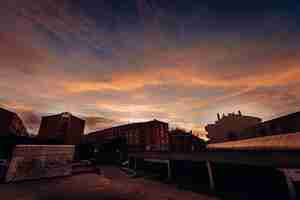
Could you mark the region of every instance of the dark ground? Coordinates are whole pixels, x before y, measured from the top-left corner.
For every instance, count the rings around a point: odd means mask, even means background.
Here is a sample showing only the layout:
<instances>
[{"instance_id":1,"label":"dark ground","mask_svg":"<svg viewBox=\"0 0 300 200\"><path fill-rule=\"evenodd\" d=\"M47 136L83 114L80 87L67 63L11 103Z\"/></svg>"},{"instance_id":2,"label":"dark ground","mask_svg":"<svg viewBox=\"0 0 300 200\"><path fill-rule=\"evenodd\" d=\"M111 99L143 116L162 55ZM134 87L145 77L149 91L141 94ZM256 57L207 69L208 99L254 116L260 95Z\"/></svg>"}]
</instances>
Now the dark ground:
<instances>
[{"instance_id":1,"label":"dark ground","mask_svg":"<svg viewBox=\"0 0 300 200\"><path fill-rule=\"evenodd\" d=\"M60 178L45 180L6 184L0 184L0 199L7 200L88 200L143 200L197 200L215 200L217 198L202 194L195 193L188 191L178 190L175 185L164 184L156 181L146 180L142 178L130 178L122 171L115 167L102 167L103 175L100 176L96 174L87 174L75 175L71 177Z\"/></svg>"}]
</instances>

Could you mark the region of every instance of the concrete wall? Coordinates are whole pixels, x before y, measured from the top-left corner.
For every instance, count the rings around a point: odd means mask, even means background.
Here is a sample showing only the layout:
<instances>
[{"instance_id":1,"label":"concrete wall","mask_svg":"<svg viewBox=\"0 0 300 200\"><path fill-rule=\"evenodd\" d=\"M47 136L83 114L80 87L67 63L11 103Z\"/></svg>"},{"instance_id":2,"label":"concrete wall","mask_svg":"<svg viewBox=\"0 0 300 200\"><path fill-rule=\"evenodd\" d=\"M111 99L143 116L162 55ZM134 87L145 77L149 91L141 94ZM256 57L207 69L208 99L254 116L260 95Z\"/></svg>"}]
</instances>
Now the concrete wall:
<instances>
[{"instance_id":1,"label":"concrete wall","mask_svg":"<svg viewBox=\"0 0 300 200\"><path fill-rule=\"evenodd\" d=\"M71 175L72 171L72 167L71 165L74 155L75 147L71 145L17 145L13 151L12 158L10 162L8 171L6 175L6 182L12 182L16 181L37 179L54 177Z\"/></svg>"}]
</instances>

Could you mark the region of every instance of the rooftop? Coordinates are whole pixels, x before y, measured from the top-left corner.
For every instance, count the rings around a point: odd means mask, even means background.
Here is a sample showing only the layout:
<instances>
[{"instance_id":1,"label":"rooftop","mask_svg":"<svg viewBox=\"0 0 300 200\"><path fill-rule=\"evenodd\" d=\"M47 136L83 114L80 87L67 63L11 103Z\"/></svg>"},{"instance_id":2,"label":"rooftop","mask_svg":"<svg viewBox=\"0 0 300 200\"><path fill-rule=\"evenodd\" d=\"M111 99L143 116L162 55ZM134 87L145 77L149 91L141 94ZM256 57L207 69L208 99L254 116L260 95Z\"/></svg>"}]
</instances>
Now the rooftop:
<instances>
[{"instance_id":1,"label":"rooftop","mask_svg":"<svg viewBox=\"0 0 300 200\"><path fill-rule=\"evenodd\" d=\"M208 149L213 150L287 150L285 151L294 150L300 150L300 132L296 133L284 134L269 136L268 136L242 140L219 143L210 144L208 145Z\"/></svg>"},{"instance_id":2,"label":"rooftop","mask_svg":"<svg viewBox=\"0 0 300 200\"><path fill-rule=\"evenodd\" d=\"M113 127L109 128L96 131L86 134L86 136L87 136L98 134L102 132L108 131L115 128L123 128L133 126L142 125L155 122L160 123L166 124L168 123L164 122L154 119L154 120L143 122L138 122L126 124Z\"/></svg>"}]
</instances>

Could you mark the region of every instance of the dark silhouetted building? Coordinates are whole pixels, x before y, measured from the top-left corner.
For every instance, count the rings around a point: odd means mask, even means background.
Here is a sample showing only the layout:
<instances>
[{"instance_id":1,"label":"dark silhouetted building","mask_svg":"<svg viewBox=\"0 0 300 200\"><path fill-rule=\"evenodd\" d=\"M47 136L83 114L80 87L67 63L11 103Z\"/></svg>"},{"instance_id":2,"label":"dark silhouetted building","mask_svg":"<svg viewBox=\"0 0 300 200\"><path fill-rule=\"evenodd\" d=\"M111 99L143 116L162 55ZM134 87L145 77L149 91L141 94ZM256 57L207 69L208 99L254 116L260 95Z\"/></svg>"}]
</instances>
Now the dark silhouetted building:
<instances>
[{"instance_id":1,"label":"dark silhouetted building","mask_svg":"<svg viewBox=\"0 0 300 200\"><path fill-rule=\"evenodd\" d=\"M85 121L77 117L76 117L69 113L61 113L61 114L43 117L41 123L38 136L39 141L43 143L64 144L76 145L81 143L82 138L84 133Z\"/></svg>"},{"instance_id":2,"label":"dark silhouetted building","mask_svg":"<svg viewBox=\"0 0 300 200\"><path fill-rule=\"evenodd\" d=\"M208 136L210 140L209 142L212 143L222 142L241 139L245 137L242 132L244 129L260 124L262 120L260 118L249 116L244 116L239 110L238 114L232 113L227 114L229 115L224 115L221 117L218 113L218 120L213 124L208 124L205 128L208 133Z\"/></svg>"},{"instance_id":3,"label":"dark silhouetted building","mask_svg":"<svg viewBox=\"0 0 300 200\"><path fill-rule=\"evenodd\" d=\"M151 120L153 121L145 122L133 123L103 130L91 133L85 136L86 138L86 143L93 144L101 144L109 142L118 139L122 138L126 140L127 146L129 151L169 151L169 138L168 123L163 122L156 120Z\"/></svg>"},{"instance_id":4,"label":"dark silhouetted building","mask_svg":"<svg viewBox=\"0 0 300 200\"><path fill-rule=\"evenodd\" d=\"M13 112L7 110L2 108L0 108L0 136L7 136L11 135L20 136L28 136L28 134L25 126L24 126L23 122L19 116Z\"/></svg>"},{"instance_id":5,"label":"dark silhouetted building","mask_svg":"<svg viewBox=\"0 0 300 200\"><path fill-rule=\"evenodd\" d=\"M257 124L257 125L249 127L242 131L242 133L241 134L245 137L243 138L259 137L271 135L285 134L289 133L293 133L300 132L300 112L295 112L297 113L288 114L288 115L277 118Z\"/></svg>"},{"instance_id":6,"label":"dark silhouetted building","mask_svg":"<svg viewBox=\"0 0 300 200\"><path fill-rule=\"evenodd\" d=\"M175 130L170 131L170 151L175 152L182 152L180 153L187 152L195 152L200 151L204 149L206 145L206 142L202 139L192 134L192 132L187 132L183 130L179 129L175 129Z\"/></svg>"},{"instance_id":7,"label":"dark silhouetted building","mask_svg":"<svg viewBox=\"0 0 300 200\"><path fill-rule=\"evenodd\" d=\"M13 149L16 144L29 144L33 141L28 137L28 133L23 122L19 116L15 113L2 108L0 108L0 160L3 159L8 159L11 155ZM2 172L4 172L4 169L2 169Z\"/></svg>"}]
</instances>

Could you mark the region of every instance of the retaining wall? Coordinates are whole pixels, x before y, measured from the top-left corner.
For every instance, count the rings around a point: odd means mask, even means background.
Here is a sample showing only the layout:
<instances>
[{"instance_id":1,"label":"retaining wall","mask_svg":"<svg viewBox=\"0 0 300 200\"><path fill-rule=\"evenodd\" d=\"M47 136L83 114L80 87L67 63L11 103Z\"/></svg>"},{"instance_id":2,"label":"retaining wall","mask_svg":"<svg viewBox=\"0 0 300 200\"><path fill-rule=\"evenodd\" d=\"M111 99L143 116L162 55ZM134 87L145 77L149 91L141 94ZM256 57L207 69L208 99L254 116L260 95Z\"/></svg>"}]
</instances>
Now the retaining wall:
<instances>
[{"instance_id":1,"label":"retaining wall","mask_svg":"<svg viewBox=\"0 0 300 200\"><path fill-rule=\"evenodd\" d=\"M6 176L5 181L10 182L25 180L29 180L62 176L67 176L72 174L72 163L74 155L75 149L74 145L17 145L13 151L12 156Z\"/></svg>"}]
</instances>

